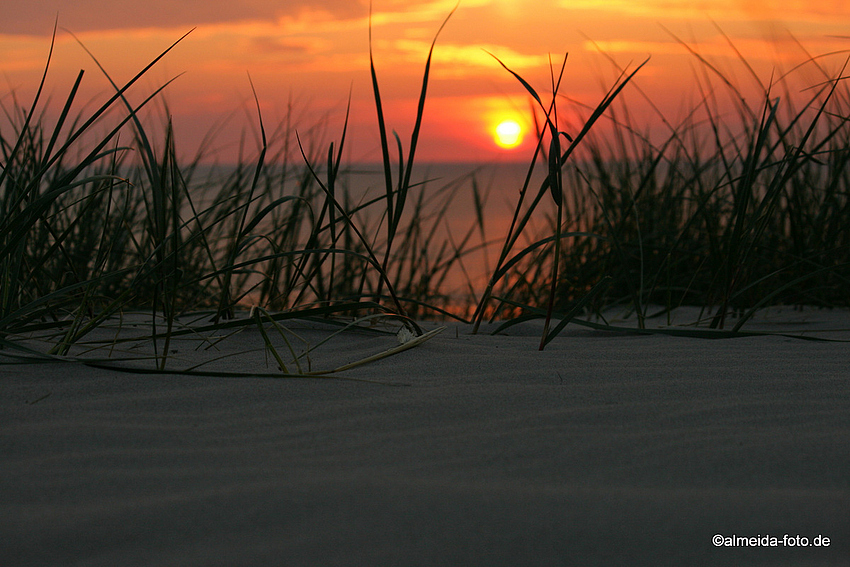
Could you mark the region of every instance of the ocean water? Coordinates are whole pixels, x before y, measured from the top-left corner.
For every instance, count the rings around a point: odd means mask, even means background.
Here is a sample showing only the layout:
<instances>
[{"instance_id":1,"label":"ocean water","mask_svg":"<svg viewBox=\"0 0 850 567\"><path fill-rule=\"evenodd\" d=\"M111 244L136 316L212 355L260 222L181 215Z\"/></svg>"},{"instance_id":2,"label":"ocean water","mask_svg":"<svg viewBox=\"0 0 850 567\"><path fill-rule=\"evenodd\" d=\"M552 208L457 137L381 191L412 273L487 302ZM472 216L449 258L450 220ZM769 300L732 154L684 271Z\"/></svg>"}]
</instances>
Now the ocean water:
<instances>
[{"instance_id":1,"label":"ocean water","mask_svg":"<svg viewBox=\"0 0 850 567\"><path fill-rule=\"evenodd\" d=\"M422 252L422 262L436 262L451 255L455 249L462 248L464 252L459 262L455 262L440 285L440 291L448 296L459 298L479 294L484 290L510 226L519 195L528 174L528 163L505 162L501 163L416 163L411 176L411 184L400 231L415 221L426 234L432 249ZM373 229L364 236L380 244L386 233L385 179L381 164L356 164L342 167L336 183L338 200L343 202L345 193L351 206L379 199L354 219ZM201 210L208 198L218 193L222 184L234 173L235 167L199 167L193 178L193 192L196 210ZM297 193L304 174L303 167L294 166L283 183L282 166L270 164L268 171L275 183L275 197ZM533 172L530 190L535 193L546 176L543 166L537 166ZM398 183L399 172L395 169L392 182ZM324 180L327 172L320 170L316 173ZM245 173L249 178L254 172L249 168ZM538 223L545 223L542 216ZM261 225L256 232L262 233Z\"/></svg>"},{"instance_id":2,"label":"ocean water","mask_svg":"<svg viewBox=\"0 0 850 567\"><path fill-rule=\"evenodd\" d=\"M411 174L411 188L404 208L410 215L421 196L424 204L424 212L442 217L443 225L454 231L468 230L471 225L479 222L479 206L485 228L494 237L500 230L503 237L508 228L521 190L528 174L529 164L520 162L496 163L416 163ZM355 164L341 167L336 183L337 198L342 202L346 196L352 204L364 203L374 199L382 199L367 210L372 214L382 214L385 210L386 183L382 164ZM200 166L193 176L193 196L198 207L204 204L236 170L234 166ZM271 164L267 169L274 181L275 197L297 194L305 172L304 167L290 167L286 176L287 180L282 182L282 166ZM539 165L533 170L529 187L533 193L546 178L545 169ZM395 168L392 173L394 186L398 183L400 175ZM324 183L327 174L323 168L316 172ZM253 175L253 169L245 170L246 177Z\"/></svg>"},{"instance_id":3,"label":"ocean water","mask_svg":"<svg viewBox=\"0 0 850 567\"><path fill-rule=\"evenodd\" d=\"M528 163L425 163L415 166L411 178L411 190L406 207L408 216L413 214L415 200L421 195L424 199L425 225L434 228L434 244L439 247L446 242L458 244L465 238L468 251L464 258L465 277L474 277L476 282L485 283L491 266L491 259L497 258L500 246L507 235L521 190L528 174ZM371 197L385 195L384 170L378 165L357 167L349 175L347 181L353 195L364 191ZM536 192L546 175L543 167L533 169L529 192Z\"/></svg>"}]
</instances>

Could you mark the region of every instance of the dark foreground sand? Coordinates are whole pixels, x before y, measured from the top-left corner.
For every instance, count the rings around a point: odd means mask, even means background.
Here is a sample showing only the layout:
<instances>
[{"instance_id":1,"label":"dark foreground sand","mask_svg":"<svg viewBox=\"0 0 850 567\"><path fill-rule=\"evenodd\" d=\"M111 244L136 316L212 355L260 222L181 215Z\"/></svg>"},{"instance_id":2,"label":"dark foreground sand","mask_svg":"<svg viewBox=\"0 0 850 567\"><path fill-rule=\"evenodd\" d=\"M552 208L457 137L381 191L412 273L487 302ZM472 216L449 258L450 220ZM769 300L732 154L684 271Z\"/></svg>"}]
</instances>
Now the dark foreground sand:
<instances>
[{"instance_id":1,"label":"dark foreground sand","mask_svg":"<svg viewBox=\"0 0 850 567\"><path fill-rule=\"evenodd\" d=\"M396 385L317 379L243 379L130 374L73 364L0 365L0 466L0 565L184 566L293 565L535 566L539 565L670 566L727 565L850 566L850 344L771 336L716 340L585 331L571 326L541 354L533 327L514 329L509 336L469 335L466 327L451 328L415 349L344 373L350 377L376 379ZM356 334L339 337L315 356L314 367L328 367L393 346L393 336ZM262 353L250 350L262 344L259 333L251 328L215 346L217 354L245 353L214 362L217 369L268 372ZM784 312L762 322L762 328L850 328L848 314ZM761 546L714 546L714 535L757 538ZM173 345L184 363L203 356L188 340ZM327 330L300 330L312 342Z\"/></svg>"}]
</instances>

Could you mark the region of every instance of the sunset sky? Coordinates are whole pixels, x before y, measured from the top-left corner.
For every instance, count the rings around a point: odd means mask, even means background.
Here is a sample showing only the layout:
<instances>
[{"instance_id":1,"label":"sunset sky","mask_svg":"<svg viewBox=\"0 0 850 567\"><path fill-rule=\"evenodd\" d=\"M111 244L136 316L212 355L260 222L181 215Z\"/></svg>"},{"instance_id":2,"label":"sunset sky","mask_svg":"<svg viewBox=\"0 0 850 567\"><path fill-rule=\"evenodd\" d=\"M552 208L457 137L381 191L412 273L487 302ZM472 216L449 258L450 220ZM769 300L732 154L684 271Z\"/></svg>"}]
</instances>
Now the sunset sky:
<instances>
[{"instance_id":1,"label":"sunset sky","mask_svg":"<svg viewBox=\"0 0 850 567\"><path fill-rule=\"evenodd\" d=\"M355 161L376 161L380 158L368 57L369 1L362 0L33 0L26 2L3 2L0 8L0 70L3 82L0 100L7 109L15 103L28 105L44 67L56 17L60 28L47 83L52 99L48 113L58 111L80 68L87 70L76 108L85 113L87 102L110 95L109 84L67 29L95 55L116 81L126 81L185 32L194 30L131 91L130 99L138 102L159 85L180 74L164 94L183 154L192 154L208 131L217 128L212 146L220 160L233 158L241 132L248 132L249 153L256 152L256 137L251 129L256 117L248 74L257 90L267 131L272 134L290 111L299 134L319 145L338 138L348 96L353 96L347 157ZM695 98L694 57L670 35L675 34L724 69L734 69L735 55L715 26L723 30L767 82L773 66L789 68L807 58L801 46L812 55L850 49L850 4L843 0L769 2L754 0L463 0L437 41L418 159L432 161L522 160L530 155L528 135L514 149L499 148L493 138L498 124L509 119L529 128L528 98L521 86L487 52L492 53L544 93L549 85L549 57L558 64L570 52L561 92L585 104L595 104L618 75L601 50L624 68L651 57L634 82L673 119ZM406 148L430 42L455 4L455 0L374 0L372 11L373 50L389 127L399 132ZM827 68L837 72L848 54L836 54L821 60ZM162 113L163 104L151 108L152 120ZM741 85L753 85L738 69Z\"/></svg>"}]
</instances>

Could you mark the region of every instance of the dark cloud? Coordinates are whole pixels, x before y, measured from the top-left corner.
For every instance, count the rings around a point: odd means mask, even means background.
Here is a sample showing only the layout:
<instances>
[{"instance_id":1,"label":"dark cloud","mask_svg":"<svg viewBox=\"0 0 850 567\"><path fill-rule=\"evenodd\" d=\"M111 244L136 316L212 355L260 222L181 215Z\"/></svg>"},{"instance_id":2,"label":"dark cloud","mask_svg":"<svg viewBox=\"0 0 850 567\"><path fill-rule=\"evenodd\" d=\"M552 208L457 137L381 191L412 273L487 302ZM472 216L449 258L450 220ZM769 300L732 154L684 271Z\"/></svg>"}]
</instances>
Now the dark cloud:
<instances>
[{"instance_id":1,"label":"dark cloud","mask_svg":"<svg viewBox=\"0 0 850 567\"><path fill-rule=\"evenodd\" d=\"M287 54L296 56L308 54L308 46L297 43L283 41L277 37L258 36L251 39L251 44L255 52L266 54Z\"/></svg>"},{"instance_id":2,"label":"dark cloud","mask_svg":"<svg viewBox=\"0 0 850 567\"><path fill-rule=\"evenodd\" d=\"M77 33L93 30L124 29L147 27L190 27L213 23L247 20L273 20L283 15L296 15L305 8L325 10L341 19L345 19L363 16L368 10L368 0L132 0L44 0L14 1L4 0L0 9L0 33L6 34L49 35L58 14L59 26Z\"/></svg>"}]
</instances>

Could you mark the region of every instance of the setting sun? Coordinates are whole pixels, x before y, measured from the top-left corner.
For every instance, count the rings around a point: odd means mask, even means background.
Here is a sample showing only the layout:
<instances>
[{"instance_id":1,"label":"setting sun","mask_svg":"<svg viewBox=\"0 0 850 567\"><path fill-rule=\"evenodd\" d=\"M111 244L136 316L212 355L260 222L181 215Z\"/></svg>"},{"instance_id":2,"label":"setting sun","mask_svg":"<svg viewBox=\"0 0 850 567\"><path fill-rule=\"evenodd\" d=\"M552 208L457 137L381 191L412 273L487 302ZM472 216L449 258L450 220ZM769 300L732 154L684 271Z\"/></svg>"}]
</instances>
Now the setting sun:
<instances>
[{"instance_id":1,"label":"setting sun","mask_svg":"<svg viewBox=\"0 0 850 567\"><path fill-rule=\"evenodd\" d=\"M506 120L501 122L495 127L494 136L495 141L500 147L508 149L518 146L522 141L522 128L520 124L514 120Z\"/></svg>"}]
</instances>

